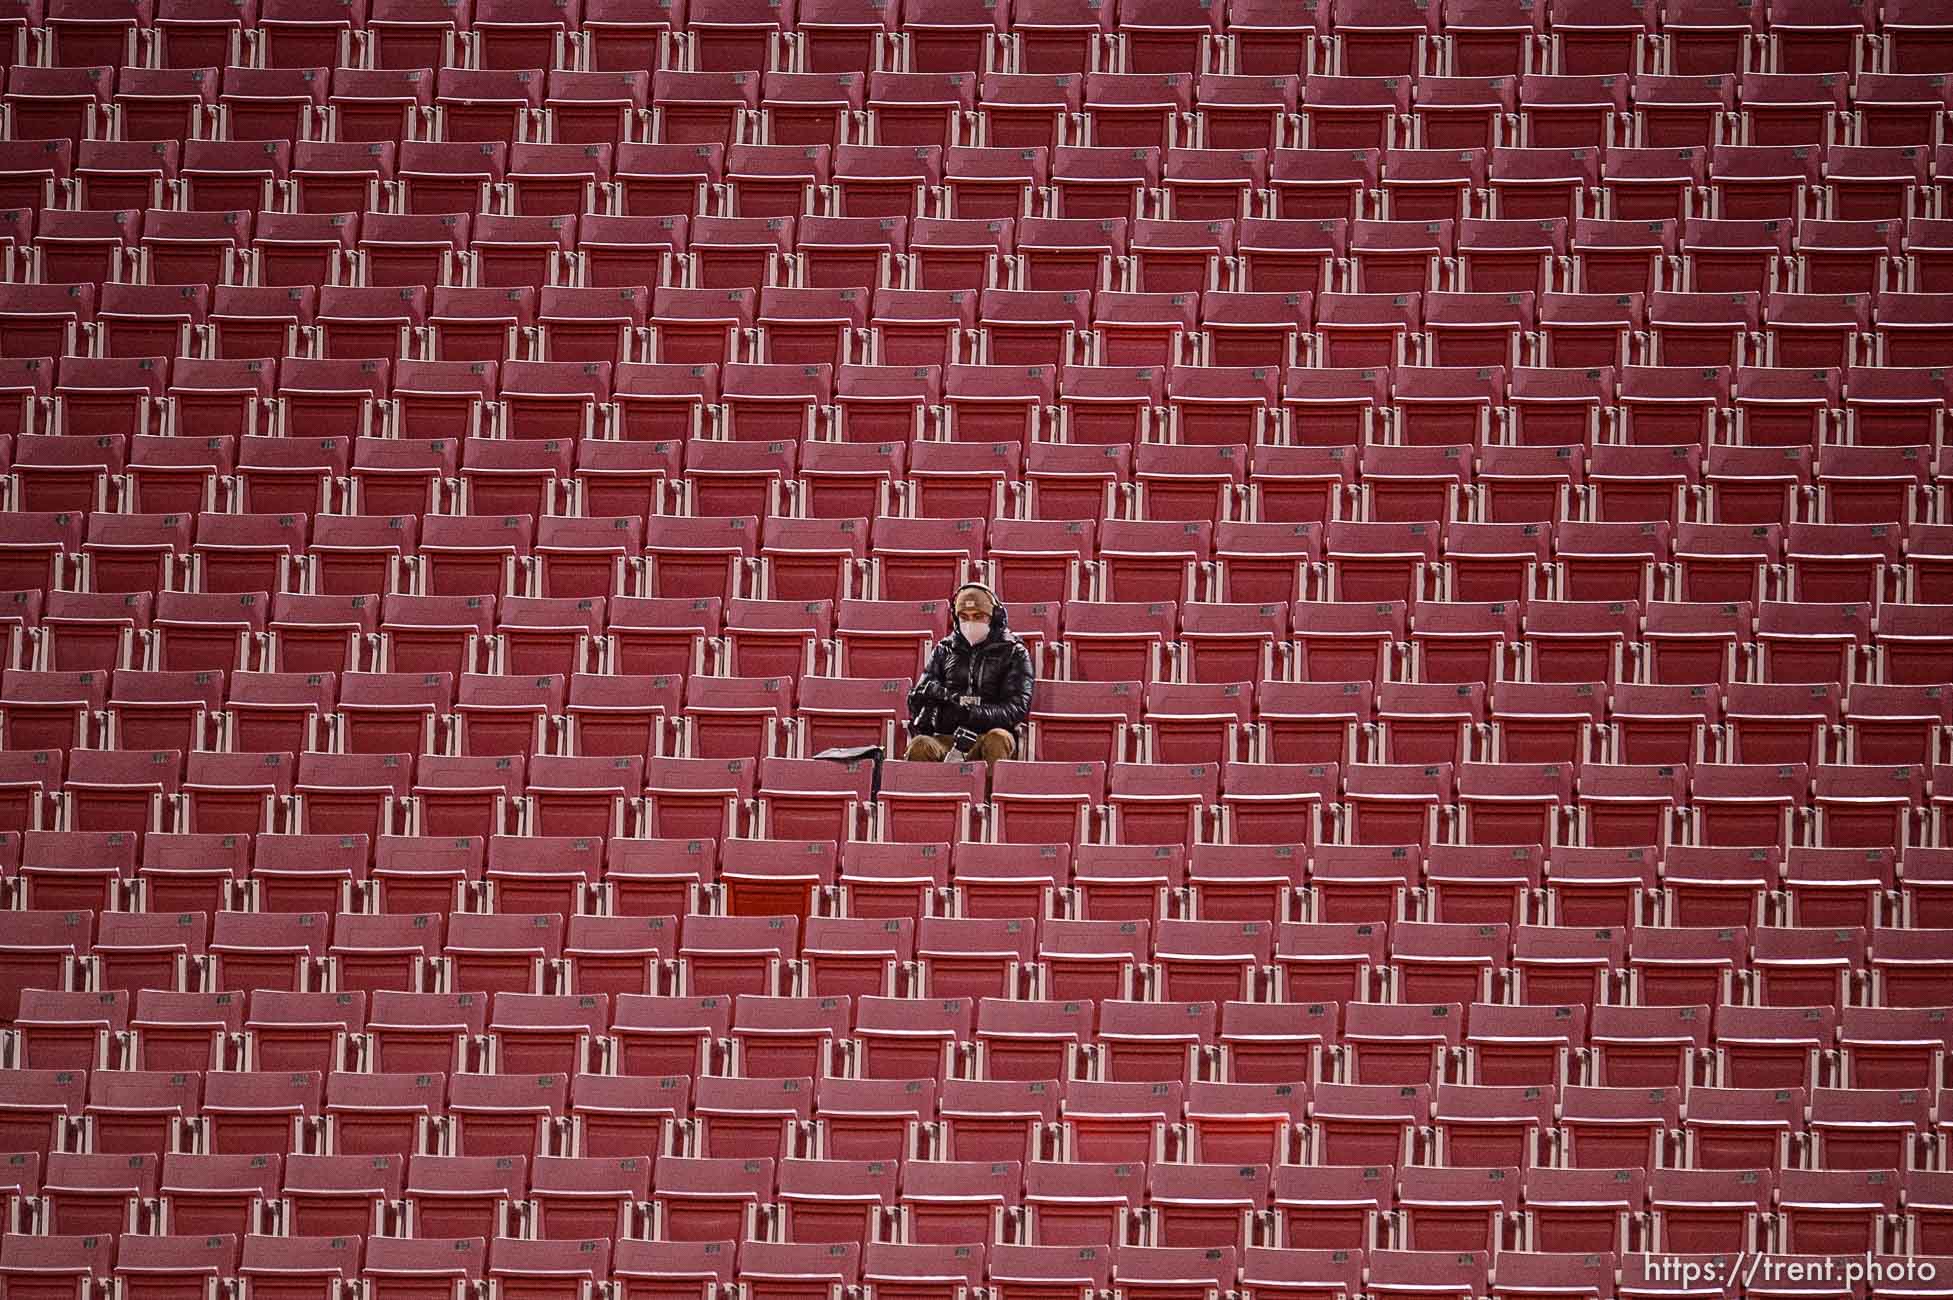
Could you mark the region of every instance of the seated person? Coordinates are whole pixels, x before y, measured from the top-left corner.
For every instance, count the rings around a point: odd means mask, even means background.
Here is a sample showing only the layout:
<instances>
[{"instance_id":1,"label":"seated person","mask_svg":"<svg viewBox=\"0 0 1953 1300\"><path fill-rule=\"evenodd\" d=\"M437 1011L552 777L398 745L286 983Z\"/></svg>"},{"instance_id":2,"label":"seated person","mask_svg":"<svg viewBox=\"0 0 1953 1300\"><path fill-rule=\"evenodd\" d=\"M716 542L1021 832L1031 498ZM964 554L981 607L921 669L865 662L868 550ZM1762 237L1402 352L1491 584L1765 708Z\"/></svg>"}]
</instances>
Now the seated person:
<instances>
[{"instance_id":1,"label":"seated person","mask_svg":"<svg viewBox=\"0 0 1953 1300\"><path fill-rule=\"evenodd\" d=\"M971 582L957 589L951 602L956 622L954 629L934 646L924 673L908 696L911 738L904 756L908 761L962 761L974 757L990 764L1014 756L1018 747L1016 732L1029 715L1035 674L1028 647L1008 629L1006 609L986 585Z\"/></svg>"}]
</instances>

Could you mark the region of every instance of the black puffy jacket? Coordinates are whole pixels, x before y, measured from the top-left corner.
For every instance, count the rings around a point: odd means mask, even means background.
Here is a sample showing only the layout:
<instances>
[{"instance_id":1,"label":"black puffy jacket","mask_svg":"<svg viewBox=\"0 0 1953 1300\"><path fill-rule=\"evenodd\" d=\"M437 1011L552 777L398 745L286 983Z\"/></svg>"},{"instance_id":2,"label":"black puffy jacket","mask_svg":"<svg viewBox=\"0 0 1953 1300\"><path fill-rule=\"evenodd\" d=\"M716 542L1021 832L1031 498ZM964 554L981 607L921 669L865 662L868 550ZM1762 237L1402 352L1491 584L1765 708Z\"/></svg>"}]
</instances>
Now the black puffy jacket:
<instances>
[{"instance_id":1,"label":"black puffy jacket","mask_svg":"<svg viewBox=\"0 0 1953 1300\"><path fill-rule=\"evenodd\" d=\"M935 644L925 670L908 697L912 731L918 734L948 735L963 727L981 733L995 728L1015 732L1028 718L1036 676L1027 646L1008 629L1006 607L999 602L992 612L989 637L973 647L957 627ZM975 695L983 702L966 710L956 697Z\"/></svg>"}]
</instances>

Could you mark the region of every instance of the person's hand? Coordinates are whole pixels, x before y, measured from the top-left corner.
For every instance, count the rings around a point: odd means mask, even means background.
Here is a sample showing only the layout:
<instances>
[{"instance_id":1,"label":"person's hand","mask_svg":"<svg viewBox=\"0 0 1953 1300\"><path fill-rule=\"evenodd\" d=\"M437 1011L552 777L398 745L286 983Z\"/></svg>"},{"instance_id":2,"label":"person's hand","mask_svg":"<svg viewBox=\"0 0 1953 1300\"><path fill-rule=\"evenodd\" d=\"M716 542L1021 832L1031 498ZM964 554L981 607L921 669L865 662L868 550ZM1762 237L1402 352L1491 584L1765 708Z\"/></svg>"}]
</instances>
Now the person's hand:
<instances>
[{"instance_id":1,"label":"person's hand","mask_svg":"<svg viewBox=\"0 0 1953 1300\"><path fill-rule=\"evenodd\" d=\"M983 701L980 696L967 694L956 697L956 703L967 710L980 707Z\"/></svg>"},{"instance_id":2,"label":"person's hand","mask_svg":"<svg viewBox=\"0 0 1953 1300\"><path fill-rule=\"evenodd\" d=\"M920 684L919 692L922 698L928 701L939 703L952 703L953 697L946 686L942 682L932 679L925 679Z\"/></svg>"}]
</instances>

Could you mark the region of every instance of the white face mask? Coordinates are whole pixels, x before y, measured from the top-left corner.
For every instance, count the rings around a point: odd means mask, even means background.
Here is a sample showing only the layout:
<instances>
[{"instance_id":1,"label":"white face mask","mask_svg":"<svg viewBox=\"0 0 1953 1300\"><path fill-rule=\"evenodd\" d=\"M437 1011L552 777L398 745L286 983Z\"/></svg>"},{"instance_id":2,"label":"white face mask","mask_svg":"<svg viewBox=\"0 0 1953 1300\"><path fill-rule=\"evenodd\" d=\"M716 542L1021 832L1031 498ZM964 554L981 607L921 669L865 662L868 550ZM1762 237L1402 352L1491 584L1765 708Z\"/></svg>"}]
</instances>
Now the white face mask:
<instances>
[{"instance_id":1,"label":"white face mask","mask_svg":"<svg viewBox=\"0 0 1953 1300\"><path fill-rule=\"evenodd\" d=\"M989 633L990 625L988 620L975 620L965 619L960 621L960 629L966 641L972 645L977 645L986 639Z\"/></svg>"}]
</instances>

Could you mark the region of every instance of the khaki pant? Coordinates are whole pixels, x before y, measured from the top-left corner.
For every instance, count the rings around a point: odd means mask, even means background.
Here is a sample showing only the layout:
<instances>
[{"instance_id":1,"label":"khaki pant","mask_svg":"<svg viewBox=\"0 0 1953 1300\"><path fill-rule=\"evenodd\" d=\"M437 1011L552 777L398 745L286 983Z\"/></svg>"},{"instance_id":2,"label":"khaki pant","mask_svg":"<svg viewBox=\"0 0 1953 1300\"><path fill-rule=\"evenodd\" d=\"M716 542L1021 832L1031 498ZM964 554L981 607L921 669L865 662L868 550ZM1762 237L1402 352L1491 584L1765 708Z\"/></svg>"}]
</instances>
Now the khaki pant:
<instances>
[{"instance_id":1,"label":"khaki pant","mask_svg":"<svg viewBox=\"0 0 1953 1300\"><path fill-rule=\"evenodd\" d=\"M1012 757L1016 747L1015 738L1009 730L993 729L982 734L969 758L990 764ZM916 735L910 741L903 757L908 761L929 762L942 762L954 746L954 737L949 735Z\"/></svg>"}]
</instances>

